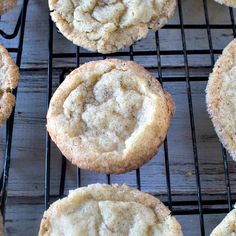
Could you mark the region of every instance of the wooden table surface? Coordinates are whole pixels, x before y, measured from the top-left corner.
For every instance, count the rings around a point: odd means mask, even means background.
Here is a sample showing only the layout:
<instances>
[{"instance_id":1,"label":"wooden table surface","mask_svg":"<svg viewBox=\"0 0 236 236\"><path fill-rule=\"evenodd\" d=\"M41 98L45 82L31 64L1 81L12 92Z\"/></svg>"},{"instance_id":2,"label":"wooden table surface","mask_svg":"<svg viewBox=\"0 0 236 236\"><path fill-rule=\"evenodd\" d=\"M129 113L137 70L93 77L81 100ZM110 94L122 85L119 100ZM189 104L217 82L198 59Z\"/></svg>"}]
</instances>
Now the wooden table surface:
<instances>
[{"instance_id":1,"label":"wooden table surface","mask_svg":"<svg viewBox=\"0 0 236 236\"><path fill-rule=\"evenodd\" d=\"M37 235L40 219L43 213L45 140L45 125L47 89L48 23L48 9L46 0L30 0L27 17L21 75L19 86L16 110L12 151L12 160L10 172L6 220L6 228L8 235ZM172 95L176 104L176 112L172 121L168 136L170 167L173 199L197 199L190 125L186 86L185 82L168 82L163 85ZM203 199L226 199L226 192L224 170L220 144L207 114L205 102L205 92L206 82L191 82L196 127L197 143L199 158ZM165 164L163 147L161 147L156 157L146 165L141 168L141 179L142 191L162 195L160 199L165 199L166 188ZM182 0L184 15L184 22L190 24L205 24L202 0ZM161 50L182 50L182 43L180 30L171 30L163 29L159 31ZM172 77L181 75L186 76L183 69L184 63L183 56L162 56L163 75ZM208 76L211 64L209 55L190 55L189 60L191 76L197 75ZM206 29L190 30L186 31L187 49L209 49ZM230 22L228 9L210 0L208 2L210 24L226 24ZM51 176L51 194L57 194L59 189L60 167L61 162L59 150L53 144L52 149ZM183 228L185 235L200 235L198 215L191 216L178 216ZM212 30L214 49L223 49L233 38L231 29L217 30ZM75 67L75 59L60 59L54 61L54 77L53 82L54 90L58 85L59 75L65 66ZM75 47L55 31L55 52L75 52ZM11 31L19 12L21 1L19 1L18 7L2 18L1 28ZM106 181L106 176L82 170L82 185ZM135 171L127 174L111 177L112 183L126 183L131 186L136 187ZM205 215L206 236L220 222L224 214ZM155 46L154 34L150 32L147 39L140 41L134 46L134 50L149 50ZM76 187L76 168L69 164L66 179L66 192ZM236 164L229 156L229 168L232 191L236 195ZM156 56L133 58L144 66L157 66ZM5 142L4 127L0 131L0 153L3 153ZM16 40L0 40L7 47L16 46ZM177 11L170 23L175 23L179 22ZM92 60L92 58L81 59L81 63ZM172 65L173 69L164 69L168 65ZM156 75L157 71L151 71Z\"/></svg>"}]
</instances>

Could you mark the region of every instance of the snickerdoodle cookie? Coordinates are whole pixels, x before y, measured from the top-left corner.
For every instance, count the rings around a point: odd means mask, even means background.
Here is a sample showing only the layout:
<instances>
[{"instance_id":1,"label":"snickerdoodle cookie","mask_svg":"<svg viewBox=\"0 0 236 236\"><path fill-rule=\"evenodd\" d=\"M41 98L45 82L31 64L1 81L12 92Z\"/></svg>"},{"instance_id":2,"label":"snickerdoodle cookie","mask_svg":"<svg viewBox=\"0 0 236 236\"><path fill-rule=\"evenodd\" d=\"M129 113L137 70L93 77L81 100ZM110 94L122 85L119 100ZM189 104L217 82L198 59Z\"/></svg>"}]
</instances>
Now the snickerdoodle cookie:
<instances>
[{"instance_id":1,"label":"snickerdoodle cookie","mask_svg":"<svg viewBox=\"0 0 236 236\"><path fill-rule=\"evenodd\" d=\"M13 8L17 4L17 0L0 0L0 16L7 12L9 10Z\"/></svg>"},{"instance_id":2,"label":"snickerdoodle cookie","mask_svg":"<svg viewBox=\"0 0 236 236\"><path fill-rule=\"evenodd\" d=\"M131 45L136 41L146 37L149 29L156 31L163 26L172 15L173 15L176 4L176 0L147 0L143 1L137 0L60 0L49 0L49 5L52 19L63 35L77 45L85 48L91 51L97 51L101 53L110 53Z\"/></svg>"},{"instance_id":3,"label":"snickerdoodle cookie","mask_svg":"<svg viewBox=\"0 0 236 236\"><path fill-rule=\"evenodd\" d=\"M235 235L236 229L236 211L234 208L232 211L227 214L227 215L223 220L212 232L210 236L231 236Z\"/></svg>"},{"instance_id":4,"label":"snickerdoodle cookie","mask_svg":"<svg viewBox=\"0 0 236 236\"><path fill-rule=\"evenodd\" d=\"M74 164L84 169L94 170L99 172L112 173L121 173L133 170L141 166L153 157L166 136L174 110L174 104L169 94L163 90L159 82L145 69L134 62L108 59L108 60L90 62L83 65L69 74L65 80L56 91L51 100L47 116L47 128L53 141L55 142L63 154Z\"/></svg>"},{"instance_id":5,"label":"snickerdoodle cookie","mask_svg":"<svg viewBox=\"0 0 236 236\"><path fill-rule=\"evenodd\" d=\"M235 161L236 159L236 100L236 40L234 40L224 49L223 53L217 61L214 67L212 74L210 75L206 91L207 95L206 96L208 111L209 113L216 131L222 143L231 155Z\"/></svg>"},{"instance_id":6,"label":"snickerdoodle cookie","mask_svg":"<svg viewBox=\"0 0 236 236\"><path fill-rule=\"evenodd\" d=\"M128 187L124 185L120 186L116 185L94 184L87 187L80 188L70 192L69 196L63 199L59 200L52 204L48 210L44 214L40 227L39 236L53 236L62 235L66 236L79 235L97 235L106 236L110 235L129 236L182 236L181 227L175 218L171 216L170 212L161 201L148 194L143 193L137 190Z\"/></svg>"},{"instance_id":7,"label":"snickerdoodle cookie","mask_svg":"<svg viewBox=\"0 0 236 236\"><path fill-rule=\"evenodd\" d=\"M221 4L225 4L226 6L233 7L235 8L236 6L236 0L214 0L217 2Z\"/></svg>"},{"instance_id":8,"label":"snickerdoodle cookie","mask_svg":"<svg viewBox=\"0 0 236 236\"><path fill-rule=\"evenodd\" d=\"M19 75L19 70L15 63L11 57L6 49L0 44L0 125L2 125L5 120L9 117L15 104L15 97L11 92L13 89L17 87L18 81L20 76Z\"/></svg>"}]
</instances>

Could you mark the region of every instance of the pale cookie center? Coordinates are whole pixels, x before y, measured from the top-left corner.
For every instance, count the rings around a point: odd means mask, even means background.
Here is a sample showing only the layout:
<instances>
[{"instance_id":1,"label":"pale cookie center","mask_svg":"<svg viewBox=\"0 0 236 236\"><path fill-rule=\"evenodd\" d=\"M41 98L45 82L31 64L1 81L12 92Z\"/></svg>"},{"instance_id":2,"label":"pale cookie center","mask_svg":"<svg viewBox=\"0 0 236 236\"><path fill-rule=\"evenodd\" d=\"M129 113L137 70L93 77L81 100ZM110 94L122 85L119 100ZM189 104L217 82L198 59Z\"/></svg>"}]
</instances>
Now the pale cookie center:
<instances>
[{"instance_id":1,"label":"pale cookie center","mask_svg":"<svg viewBox=\"0 0 236 236\"><path fill-rule=\"evenodd\" d=\"M100 151L108 152L113 151L122 151L125 147L125 142L139 126L145 123L145 109L149 108L149 112L148 116L151 116L150 108L151 99L142 91L144 86L141 84L146 84L145 79L132 77L124 71L120 71L115 69L98 77L95 77L81 84L69 94L63 105L64 111L64 115L66 118L66 131L70 137L77 137L79 136L82 141L90 142L97 146Z\"/></svg>"},{"instance_id":2,"label":"pale cookie center","mask_svg":"<svg viewBox=\"0 0 236 236\"><path fill-rule=\"evenodd\" d=\"M55 226L51 230L50 235L68 235L72 236L83 235L95 235L108 236L112 235L116 236L125 235L145 236L162 235L163 229L163 225L158 220L153 210L141 204L133 202L99 201L90 200L84 202L79 206L73 209L70 209L68 213L63 213L59 216L51 218L51 226Z\"/></svg>"},{"instance_id":3,"label":"pale cookie center","mask_svg":"<svg viewBox=\"0 0 236 236\"><path fill-rule=\"evenodd\" d=\"M69 23L73 23L74 28L79 32L86 33L89 40L96 41L98 40L105 41L108 39L111 34L122 29L126 29L133 26L141 24L145 24L149 25L153 20L158 17L164 5L164 0L95 0L73 0L67 1L63 0L59 0L57 4L57 9L66 19Z\"/></svg>"},{"instance_id":4,"label":"pale cookie center","mask_svg":"<svg viewBox=\"0 0 236 236\"><path fill-rule=\"evenodd\" d=\"M236 143L236 137L235 133L236 127L236 93L235 95L236 87L236 67L234 67L230 70L222 74L222 87L220 90L220 97L222 97L219 107L220 111L224 112L220 114L222 121L223 129L230 133L234 132L234 134L232 137Z\"/></svg>"},{"instance_id":5,"label":"pale cookie center","mask_svg":"<svg viewBox=\"0 0 236 236\"><path fill-rule=\"evenodd\" d=\"M8 72L10 68L9 69L9 64L4 56L0 54L0 98L5 92L10 94L11 90L9 83L9 78L7 78L11 76L12 75L8 75Z\"/></svg>"}]
</instances>

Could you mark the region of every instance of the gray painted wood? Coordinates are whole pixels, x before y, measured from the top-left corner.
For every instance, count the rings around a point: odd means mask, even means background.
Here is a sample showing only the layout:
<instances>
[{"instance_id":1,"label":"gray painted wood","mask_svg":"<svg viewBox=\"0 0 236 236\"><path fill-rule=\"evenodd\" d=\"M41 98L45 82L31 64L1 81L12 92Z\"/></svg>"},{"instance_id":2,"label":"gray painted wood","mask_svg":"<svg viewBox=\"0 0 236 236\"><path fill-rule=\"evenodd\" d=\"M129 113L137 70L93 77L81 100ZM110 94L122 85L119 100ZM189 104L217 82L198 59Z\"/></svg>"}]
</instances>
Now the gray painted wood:
<instances>
[{"instance_id":1,"label":"gray painted wood","mask_svg":"<svg viewBox=\"0 0 236 236\"><path fill-rule=\"evenodd\" d=\"M28 196L42 195L44 190L44 183L43 178L44 174L45 134L46 98L46 71L35 71L33 72L23 72L20 84L16 112L15 126L13 140L12 165L9 186L9 196L15 196L19 195ZM168 137L170 168L172 180L173 193L194 193L196 189L193 160L191 136L185 83L167 83L163 85L172 95L176 104L176 112L173 118ZM219 142L217 137L213 129L205 108L205 102L204 91L206 82L194 82L192 91L193 97L197 135L201 175L203 192L208 193L225 193L224 174ZM163 148L161 147L156 157L151 161L141 168L142 186L143 190L152 192L165 193L166 189L165 172L165 165L163 153ZM54 144L52 150L52 163L51 167L52 179L52 193L56 195L58 188L60 171L60 154ZM97 181L102 182L106 180L105 175L82 171L82 185L86 185ZM135 172L117 176L112 176L111 181L120 183L126 182L132 186L136 185ZM76 170L73 166L69 165L66 188L68 189L76 187ZM235 164L229 157L229 164L233 190L235 187ZM55 77L55 87L58 77ZM4 138L1 142L3 149ZM213 186L208 186L210 181Z\"/></svg>"},{"instance_id":2,"label":"gray painted wood","mask_svg":"<svg viewBox=\"0 0 236 236\"><path fill-rule=\"evenodd\" d=\"M30 0L26 28L21 78L17 102L12 151L12 163L10 171L9 188L9 198L6 219L6 228L9 235L32 235L36 235L43 210L44 176L45 135L47 84L47 63L48 9L46 1ZM164 87L172 94L176 104L176 112L173 118L169 132L168 139L171 179L173 199L177 200L187 196L191 199L196 199L196 186L188 106L186 90L186 83L165 83ZM205 99L205 91L206 82L191 82L192 90L201 178L202 188L204 199L217 198L226 199L226 193L223 164L219 142L206 112ZM163 146L151 161L141 168L141 186L143 191L159 195L166 194L165 164ZM183 0L184 22L188 24L205 24L202 1ZM162 56L163 75L168 77L185 76L183 68L184 64L183 56ZM180 30L170 30L162 29L159 33L161 50L182 50L182 44ZM187 49L208 49L207 33L205 29L199 30L186 30ZM210 69L201 68L201 66L211 66L210 55L190 55L189 60L191 76L208 76ZM51 193L55 195L59 190L60 167L61 160L60 153L54 144L52 147L51 180ZM211 24L226 24L230 23L228 9L208 0L210 20ZM198 215L177 217L183 225L185 235L199 235L199 226ZM226 30L212 30L214 49L223 49L232 39L232 29ZM59 75L63 66L75 67L75 59L61 59L53 61L55 69L53 82L55 90L58 85ZM55 32L55 52L75 52L75 47L60 35ZM106 181L106 176L82 170L82 185ZM127 174L111 177L112 183L126 183L131 186L136 187L135 171ZM21 0L18 7L2 18L1 27L9 32L19 11ZM155 43L154 34L150 32L147 38L135 44L134 50L153 50ZM68 163L68 168L66 180L66 192L76 187L76 168ZM205 218L207 235L214 226L219 223L224 215L207 215ZM232 191L236 195L236 164L229 157L229 167ZM135 57L136 62L148 67L157 65L156 55L145 57ZM0 155L4 150L4 127L0 131ZM4 46L11 47L16 46L16 41L3 40ZM178 10L170 23L179 23ZM82 63L93 59L91 58L81 59ZM157 75L157 71L153 70L152 74Z\"/></svg>"}]
</instances>

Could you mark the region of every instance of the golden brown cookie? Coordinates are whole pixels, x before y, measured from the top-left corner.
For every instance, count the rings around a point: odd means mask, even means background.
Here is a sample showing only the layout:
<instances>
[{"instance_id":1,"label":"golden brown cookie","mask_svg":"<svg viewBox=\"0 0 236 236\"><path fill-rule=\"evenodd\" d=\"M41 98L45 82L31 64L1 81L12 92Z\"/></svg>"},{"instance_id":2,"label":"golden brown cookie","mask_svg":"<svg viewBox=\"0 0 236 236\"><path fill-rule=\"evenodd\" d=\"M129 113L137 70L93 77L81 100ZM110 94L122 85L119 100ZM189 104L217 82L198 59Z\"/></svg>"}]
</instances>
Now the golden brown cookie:
<instances>
[{"instance_id":1,"label":"golden brown cookie","mask_svg":"<svg viewBox=\"0 0 236 236\"><path fill-rule=\"evenodd\" d=\"M13 108L15 105L15 97L11 92L13 89L17 87L18 81L20 76L19 75L19 70L15 63L11 57L6 49L0 44L0 125L2 125L5 120L8 119L11 113Z\"/></svg>"},{"instance_id":2,"label":"golden brown cookie","mask_svg":"<svg viewBox=\"0 0 236 236\"><path fill-rule=\"evenodd\" d=\"M110 235L129 236L135 235L136 236L181 236L182 234L181 227L175 218L171 216L170 212L161 201L148 194L143 193L135 189L131 189L125 185L120 186L116 185L94 184L87 187L80 188L70 192L69 196L52 204L48 210L44 214L40 227L39 236L68 235L97 235L106 236Z\"/></svg>"},{"instance_id":3,"label":"golden brown cookie","mask_svg":"<svg viewBox=\"0 0 236 236\"><path fill-rule=\"evenodd\" d=\"M235 134L236 126L236 63L236 40L233 40L224 50L222 55L217 61L214 67L213 72L210 76L209 79L206 91L206 98L208 111L212 120L213 124L221 142L231 155L235 161L236 159L236 132Z\"/></svg>"},{"instance_id":4,"label":"golden brown cookie","mask_svg":"<svg viewBox=\"0 0 236 236\"><path fill-rule=\"evenodd\" d=\"M47 128L52 139L57 145L61 151L71 162L79 167L100 172L111 173L121 173L133 170L141 166L153 157L166 136L174 110L174 104L169 94L163 90L159 82L145 69L134 62L108 59L108 60L90 62L83 65L69 74L56 91L51 100L47 116Z\"/></svg>"},{"instance_id":5,"label":"golden brown cookie","mask_svg":"<svg viewBox=\"0 0 236 236\"><path fill-rule=\"evenodd\" d=\"M213 230L210 236L231 236L235 235L236 229L236 210L234 209L229 213L228 213L221 223Z\"/></svg>"},{"instance_id":6,"label":"golden brown cookie","mask_svg":"<svg viewBox=\"0 0 236 236\"><path fill-rule=\"evenodd\" d=\"M7 12L9 10L16 6L17 2L17 0L0 0L0 16Z\"/></svg>"},{"instance_id":7,"label":"golden brown cookie","mask_svg":"<svg viewBox=\"0 0 236 236\"><path fill-rule=\"evenodd\" d=\"M73 0L49 0L49 5L52 19L56 24L63 35L77 45L85 48L91 51L97 51L104 54L114 52L122 48L130 46L136 41L146 37L149 29L156 31L163 26L172 15L173 15L176 4L176 0L148 0L144 1L136 0L84 0L77 1Z\"/></svg>"},{"instance_id":8,"label":"golden brown cookie","mask_svg":"<svg viewBox=\"0 0 236 236\"><path fill-rule=\"evenodd\" d=\"M236 6L236 0L214 0L217 2L221 4L225 4L226 6L233 7L235 8Z\"/></svg>"}]
</instances>

